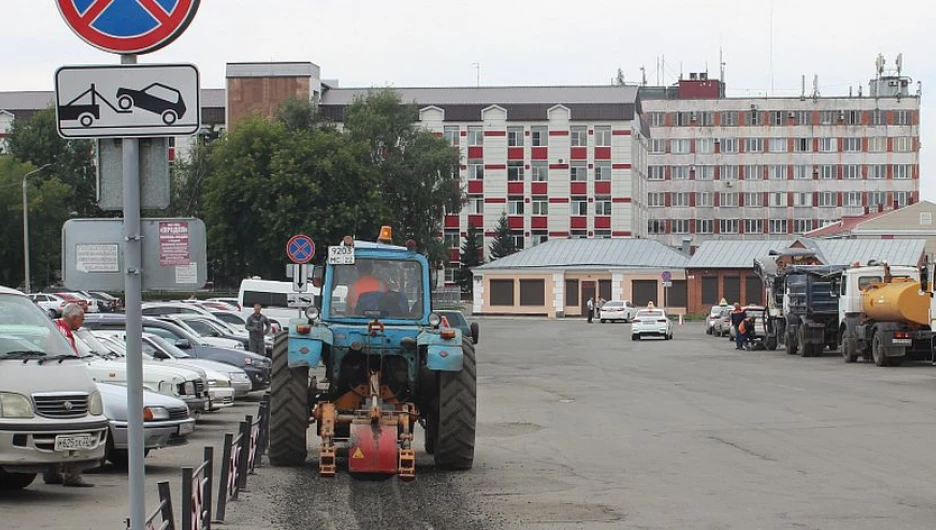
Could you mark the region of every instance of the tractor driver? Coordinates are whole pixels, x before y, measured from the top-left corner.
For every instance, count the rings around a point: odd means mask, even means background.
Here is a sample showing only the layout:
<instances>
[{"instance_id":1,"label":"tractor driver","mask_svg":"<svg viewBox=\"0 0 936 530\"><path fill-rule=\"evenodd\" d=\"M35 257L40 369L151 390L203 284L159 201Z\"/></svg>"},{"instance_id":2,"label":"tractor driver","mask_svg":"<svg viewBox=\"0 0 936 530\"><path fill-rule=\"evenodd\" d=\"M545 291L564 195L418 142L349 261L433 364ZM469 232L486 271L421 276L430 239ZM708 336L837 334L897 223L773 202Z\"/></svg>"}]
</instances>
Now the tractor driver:
<instances>
[{"instance_id":1,"label":"tractor driver","mask_svg":"<svg viewBox=\"0 0 936 530\"><path fill-rule=\"evenodd\" d=\"M362 259L355 262L355 267L358 277L356 281L349 287L346 303L348 308L353 308L352 314L362 314L366 308L358 307L359 298L366 293L377 293L387 291L385 283L373 275L373 265L372 260Z\"/></svg>"}]
</instances>

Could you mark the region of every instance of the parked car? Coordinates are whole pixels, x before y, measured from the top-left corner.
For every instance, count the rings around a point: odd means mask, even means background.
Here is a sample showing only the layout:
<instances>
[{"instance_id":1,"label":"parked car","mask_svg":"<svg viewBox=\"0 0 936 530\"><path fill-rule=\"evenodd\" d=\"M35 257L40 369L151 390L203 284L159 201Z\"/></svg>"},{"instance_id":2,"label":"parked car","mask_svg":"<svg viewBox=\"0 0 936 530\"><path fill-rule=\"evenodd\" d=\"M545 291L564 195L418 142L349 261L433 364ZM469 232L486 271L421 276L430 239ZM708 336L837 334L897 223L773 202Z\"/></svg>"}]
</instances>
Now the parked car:
<instances>
[{"instance_id":1,"label":"parked car","mask_svg":"<svg viewBox=\"0 0 936 530\"><path fill-rule=\"evenodd\" d=\"M271 360L265 357L241 350L211 347L198 336L173 323L158 319L150 318L143 318L143 331L162 337L175 346L196 358L213 360L241 368L250 376L253 391L269 388L270 383ZM108 314L106 315L87 315L84 326L93 330L101 330L105 329L118 330L125 330L125 314Z\"/></svg>"},{"instance_id":2,"label":"parked car","mask_svg":"<svg viewBox=\"0 0 936 530\"><path fill-rule=\"evenodd\" d=\"M98 312L95 305L95 309L93 312L92 310L90 302L85 298L69 292L59 292L55 294L66 301L66 303L76 303L83 309L85 313L93 313Z\"/></svg>"},{"instance_id":3,"label":"parked car","mask_svg":"<svg viewBox=\"0 0 936 530\"><path fill-rule=\"evenodd\" d=\"M710 310L705 320L706 325L705 328L705 332L708 336L713 334L713 327L715 322L721 314L722 310L726 308L726 305L712 305Z\"/></svg>"},{"instance_id":4,"label":"parked car","mask_svg":"<svg viewBox=\"0 0 936 530\"><path fill-rule=\"evenodd\" d=\"M635 316L638 310L630 301L613 300L605 303L599 310L599 319L601 323L612 321L617 321L630 322Z\"/></svg>"},{"instance_id":5,"label":"parked car","mask_svg":"<svg viewBox=\"0 0 936 530\"><path fill-rule=\"evenodd\" d=\"M214 317L231 326L241 329L246 329L246 319L241 313L236 311L216 310L212 310L211 312Z\"/></svg>"},{"instance_id":6,"label":"parked car","mask_svg":"<svg viewBox=\"0 0 936 530\"><path fill-rule=\"evenodd\" d=\"M218 302L226 304L234 309L231 311L241 311L242 309L236 297L217 297L207 299L206 302Z\"/></svg>"},{"instance_id":7,"label":"parked car","mask_svg":"<svg viewBox=\"0 0 936 530\"><path fill-rule=\"evenodd\" d=\"M75 355L71 347L45 313L20 292L0 286L0 391L2 395L2 414L0 418L0 490L24 489L30 485L37 474L52 467L65 464L81 468L94 468L104 458L108 426L101 395L84 365Z\"/></svg>"},{"instance_id":8,"label":"parked car","mask_svg":"<svg viewBox=\"0 0 936 530\"><path fill-rule=\"evenodd\" d=\"M160 317L169 315L184 314L199 314L209 316L211 312L193 303L177 302L149 302L142 304L142 312L144 316L155 317Z\"/></svg>"},{"instance_id":9,"label":"parked car","mask_svg":"<svg viewBox=\"0 0 936 530\"><path fill-rule=\"evenodd\" d=\"M88 291L89 295L97 300L100 308L101 312L114 312L122 309L122 305L120 299L104 292Z\"/></svg>"},{"instance_id":10,"label":"parked car","mask_svg":"<svg viewBox=\"0 0 936 530\"><path fill-rule=\"evenodd\" d=\"M745 312L746 318L754 318L754 333L756 337L766 337L766 332L764 314L766 310L763 306L749 305L741 309ZM730 340L735 340L736 333L733 326L729 326L730 330L729 335Z\"/></svg>"},{"instance_id":11,"label":"parked car","mask_svg":"<svg viewBox=\"0 0 936 530\"><path fill-rule=\"evenodd\" d=\"M733 307L729 306L721 309L719 314L713 323L712 332L713 335L719 337L726 337L729 335L731 326L731 314L733 310Z\"/></svg>"},{"instance_id":12,"label":"parked car","mask_svg":"<svg viewBox=\"0 0 936 530\"><path fill-rule=\"evenodd\" d=\"M28 295L31 300L51 318L55 319L60 317L65 306L68 302L56 294L36 293Z\"/></svg>"},{"instance_id":13,"label":"parked car","mask_svg":"<svg viewBox=\"0 0 936 530\"><path fill-rule=\"evenodd\" d=\"M181 400L160 394L143 390L144 418L144 447L146 456L153 450L186 443L188 436L195 430L195 423L186 404ZM106 445L105 459L119 466L126 466L128 459L128 434L127 387L108 383L98 383L97 387L103 398L104 409L109 425L109 434Z\"/></svg>"},{"instance_id":14,"label":"parked car","mask_svg":"<svg viewBox=\"0 0 936 530\"><path fill-rule=\"evenodd\" d=\"M478 322L469 323L461 311L453 310L437 310L435 312L446 319L451 327L459 329L463 337L470 338L475 345L479 342L479 336L480 332Z\"/></svg>"},{"instance_id":15,"label":"parked car","mask_svg":"<svg viewBox=\"0 0 936 530\"><path fill-rule=\"evenodd\" d=\"M665 310L649 306L648 308L639 310L632 322L631 335L633 340L639 340L646 336L658 336L668 340L673 339L673 324L666 314Z\"/></svg>"},{"instance_id":16,"label":"parked car","mask_svg":"<svg viewBox=\"0 0 936 530\"><path fill-rule=\"evenodd\" d=\"M240 338L241 337L226 336L205 322L205 318L214 319L213 315L196 319L198 315L173 314L160 317L160 319L177 325L200 337L205 342L213 346L241 350L246 350L249 344L249 340Z\"/></svg>"}]
</instances>

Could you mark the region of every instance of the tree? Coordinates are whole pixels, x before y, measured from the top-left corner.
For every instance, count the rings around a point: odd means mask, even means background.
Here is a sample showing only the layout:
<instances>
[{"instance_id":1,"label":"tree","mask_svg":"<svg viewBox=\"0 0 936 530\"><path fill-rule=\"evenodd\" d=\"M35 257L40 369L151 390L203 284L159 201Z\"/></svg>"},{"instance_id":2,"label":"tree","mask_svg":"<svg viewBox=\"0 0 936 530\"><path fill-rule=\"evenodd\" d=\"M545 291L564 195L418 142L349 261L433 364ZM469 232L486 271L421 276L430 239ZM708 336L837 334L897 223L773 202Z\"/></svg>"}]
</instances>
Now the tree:
<instances>
[{"instance_id":1,"label":"tree","mask_svg":"<svg viewBox=\"0 0 936 530\"><path fill-rule=\"evenodd\" d=\"M373 90L355 100L345 111L344 127L352 140L367 145L366 162L374 168L377 176L382 208L381 220L395 228L394 237L398 243L412 238L434 265L446 260L446 250L439 240L445 215L457 214L461 207L462 192L456 177L460 156L446 141L415 125L419 115L415 106L404 104L399 93L392 89Z\"/></svg>"},{"instance_id":2,"label":"tree","mask_svg":"<svg viewBox=\"0 0 936 530\"><path fill-rule=\"evenodd\" d=\"M490 253L492 260L501 258L517 252L517 251L507 217L506 212L502 212L502 214L495 229L495 238L490 247Z\"/></svg>"},{"instance_id":3,"label":"tree","mask_svg":"<svg viewBox=\"0 0 936 530\"><path fill-rule=\"evenodd\" d=\"M469 224L468 230L461 247L460 257L461 264L459 269L456 273L456 283L460 286L462 293L473 294L473 276L471 268L481 265L483 262L482 252L483 248L483 243L481 230L473 224Z\"/></svg>"}]
</instances>

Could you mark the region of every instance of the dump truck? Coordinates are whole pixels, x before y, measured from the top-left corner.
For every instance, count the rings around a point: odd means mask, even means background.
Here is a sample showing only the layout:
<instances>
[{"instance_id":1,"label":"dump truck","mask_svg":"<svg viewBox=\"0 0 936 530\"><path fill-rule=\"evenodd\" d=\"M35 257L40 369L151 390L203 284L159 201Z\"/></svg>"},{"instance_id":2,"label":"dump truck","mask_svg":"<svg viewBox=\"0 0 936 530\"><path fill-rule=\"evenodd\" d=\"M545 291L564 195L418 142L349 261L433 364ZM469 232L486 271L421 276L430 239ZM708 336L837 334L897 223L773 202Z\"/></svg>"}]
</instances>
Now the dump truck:
<instances>
[{"instance_id":1,"label":"dump truck","mask_svg":"<svg viewBox=\"0 0 936 530\"><path fill-rule=\"evenodd\" d=\"M837 345L839 316L837 298L831 290L831 276L846 267L819 264L814 251L807 249L786 249L779 251L772 251L766 256L754 260L754 268L766 289L767 309L764 313L765 346L772 351L782 344L789 355L800 353L802 357L820 356L824 348L836 349Z\"/></svg>"},{"instance_id":2,"label":"dump truck","mask_svg":"<svg viewBox=\"0 0 936 530\"><path fill-rule=\"evenodd\" d=\"M308 456L307 432L316 433L319 475L335 477L339 457L344 457L351 473L396 475L402 479L415 479L415 426L420 423L425 431L425 451L433 456L437 469L466 470L473 466L476 422L476 374L475 345L477 337L466 337L431 308L430 264L410 240L405 247L392 244L391 227L383 227L378 242L360 241L348 236L338 245L329 246L326 266L314 266L313 283L321 288L321 296L299 316L289 321L288 331L277 336L273 344L269 460L276 466L303 466Z\"/></svg>"},{"instance_id":3,"label":"dump truck","mask_svg":"<svg viewBox=\"0 0 936 530\"><path fill-rule=\"evenodd\" d=\"M931 320L932 297L929 292L926 269L921 276L921 270L907 266L890 266L886 263L869 262L866 266L857 265L841 272L834 282L839 296L840 326L840 342L843 359L849 363L857 361L859 357L872 361L878 366L898 366L906 360L933 360Z\"/></svg>"}]
</instances>

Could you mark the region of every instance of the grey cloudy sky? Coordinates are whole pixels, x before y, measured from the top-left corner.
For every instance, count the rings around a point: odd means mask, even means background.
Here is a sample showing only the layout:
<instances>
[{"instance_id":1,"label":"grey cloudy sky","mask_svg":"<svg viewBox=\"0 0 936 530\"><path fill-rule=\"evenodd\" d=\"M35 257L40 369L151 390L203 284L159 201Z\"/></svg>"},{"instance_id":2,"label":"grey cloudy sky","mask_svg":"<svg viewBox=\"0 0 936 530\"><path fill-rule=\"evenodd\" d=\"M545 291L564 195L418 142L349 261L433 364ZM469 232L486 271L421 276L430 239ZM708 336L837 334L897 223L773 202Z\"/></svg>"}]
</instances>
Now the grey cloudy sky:
<instances>
[{"instance_id":1,"label":"grey cloudy sky","mask_svg":"<svg viewBox=\"0 0 936 530\"><path fill-rule=\"evenodd\" d=\"M263 61L311 61L321 66L324 78L339 79L343 86L425 86L474 85L476 72L473 63L480 63L482 85L607 84L619 66L628 82L640 81L640 67L645 65L649 83L657 81L657 57L666 56L665 83L675 82L681 68L684 73L705 70L717 75L719 50L723 48L729 95L765 95L798 95L801 75L818 75L822 95L847 95L850 87L867 86L877 54L882 52L892 67L894 56L903 52L905 74L924 84L923 130L930 129L926 91L936 88L936 62L931 57L936 29L936 10L927 2L912 0L894 3L853 0L787 0L630 2L617 0L473 0L469 2L436 0L202 0L201 10L187 33L166 49L141 58L141 62L194 62L201 70L204 87L222 87L226 62ZM50 90L54 70L61 65L114 63L116 58L87 46L69 31L52 0L1 0L0 11L0 90ZM923 131L921 190L924 198L936 201L936 180L927 173L936 165L936 139Z\"/></svg>"}]
</instances>

